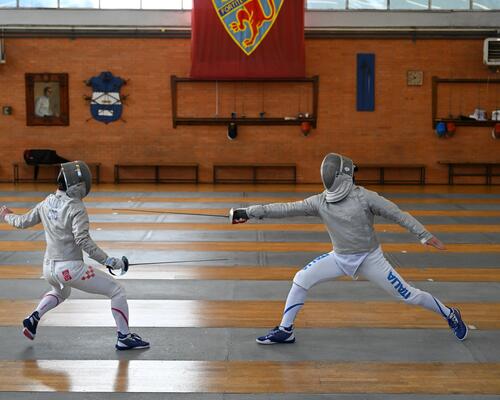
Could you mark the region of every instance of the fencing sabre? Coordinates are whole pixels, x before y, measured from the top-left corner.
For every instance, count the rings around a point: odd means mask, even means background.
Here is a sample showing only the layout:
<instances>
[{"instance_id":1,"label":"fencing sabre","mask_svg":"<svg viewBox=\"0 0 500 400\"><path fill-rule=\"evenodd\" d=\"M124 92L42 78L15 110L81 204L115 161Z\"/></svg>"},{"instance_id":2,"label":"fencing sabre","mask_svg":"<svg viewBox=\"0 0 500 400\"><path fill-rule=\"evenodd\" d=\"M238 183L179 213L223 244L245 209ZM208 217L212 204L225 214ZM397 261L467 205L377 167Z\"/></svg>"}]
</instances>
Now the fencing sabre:
<instances>
[{"instance_id":1,"label":"fencing sabre","mask_svg":"<svg viewBox=\"0 0 500 400\"><path fill-rule=\"evenodd\" d=\"M122 260L124 264L124 268L120 269L120 273L116 275L111 267L107 266L110 274L116 276L121 276L125 274L128 270L130 266L148 265L174 264L183 263L198 262L221 261L226 261L230 259L226 258L202 259L188 260L166 261L153 262L135 263L129 263L128 258L123 255Z\"/></svg>"},{"instance_id":2,"label":"fencing sabre","mask_svg":"<svg viewBox=\"0 0 500 400\"><path fill-rule=\"evenodd\" d=\"M174 214L178 215L201 216L206 217L225 218L229 218L229 223L233 224L233 215L235 209L231 208L229 214L225 215L214 214L196 213L181 212L169 211L145 210L147 209L130 209L114 208L113 211L136 212L150 213L161 214Z\"/></svg>"}]
</instances>

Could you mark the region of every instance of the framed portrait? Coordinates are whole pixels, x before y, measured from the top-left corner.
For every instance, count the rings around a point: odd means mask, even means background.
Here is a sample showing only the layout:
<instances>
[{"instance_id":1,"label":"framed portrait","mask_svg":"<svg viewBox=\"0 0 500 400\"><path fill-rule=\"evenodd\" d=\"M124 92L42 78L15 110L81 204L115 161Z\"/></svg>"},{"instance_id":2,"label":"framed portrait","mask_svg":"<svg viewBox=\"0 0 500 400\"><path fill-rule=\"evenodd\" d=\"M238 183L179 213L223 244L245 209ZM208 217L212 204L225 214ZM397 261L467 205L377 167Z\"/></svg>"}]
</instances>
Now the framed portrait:
<instances>
[{"instance_id":1,"label":"framed portrait","mask_svg":"<svg viewBox=\"0 0 500 400\"><path fill-rule=\"evenodd\" d=\"M65 126L69 125L69 111L68 88L68 74L62 73L25 73L26 95L26 113L28 126Z\"/></svg>"}]
</instances>

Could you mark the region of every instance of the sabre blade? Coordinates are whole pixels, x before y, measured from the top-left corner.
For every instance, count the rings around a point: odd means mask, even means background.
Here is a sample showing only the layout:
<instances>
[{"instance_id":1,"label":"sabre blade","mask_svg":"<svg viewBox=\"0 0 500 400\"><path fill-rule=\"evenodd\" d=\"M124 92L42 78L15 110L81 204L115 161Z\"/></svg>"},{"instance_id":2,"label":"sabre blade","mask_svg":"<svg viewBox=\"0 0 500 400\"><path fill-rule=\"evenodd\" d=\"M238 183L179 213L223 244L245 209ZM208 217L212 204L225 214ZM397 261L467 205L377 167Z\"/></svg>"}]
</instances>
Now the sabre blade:
<instances>
[{"instance_id":1,"label":"sabre blade","mask_svg":"<svg viewBox=\"0 0 500 400\"><path fill-rule=\"evenodd\" d=\"M160 214L175 214L180 215L201 216L210 217L227 218L230 216L228 215L209 214L199 213L177 212L171 211L159 211L155 210L137 209L120 209L114 208L113 211L135 212L151 213Z\"/></svg>"},{"instance_id":2,"label":"sabre blade","mask_svg":"<svg viewBox=\"0 0 500 400\"><path fill-rule=\"evenodd\" d=\"M226 258L218 258L216 259L208 259L188 260L168 261L153 262L135 263L129 264L129 266L149 265L170 264L188 263L193 262L199 262L220 261L227 261L230 259Z\"/></svg>"}]
</instances>

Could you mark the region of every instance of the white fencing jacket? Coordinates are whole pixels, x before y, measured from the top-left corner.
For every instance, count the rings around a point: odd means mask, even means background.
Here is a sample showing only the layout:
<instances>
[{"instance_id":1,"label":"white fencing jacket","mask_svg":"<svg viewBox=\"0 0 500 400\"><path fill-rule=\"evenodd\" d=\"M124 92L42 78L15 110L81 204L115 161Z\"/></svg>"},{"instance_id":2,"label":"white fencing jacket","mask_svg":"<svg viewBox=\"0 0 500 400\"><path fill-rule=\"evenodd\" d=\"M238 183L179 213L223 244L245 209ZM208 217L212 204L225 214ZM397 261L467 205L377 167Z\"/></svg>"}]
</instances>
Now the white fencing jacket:
<instances>
[{"instance_id":1,"label":"white fencing jacket","mask_svg":"<svg viewBox=\"0 0 500 400\"><path fill-rule=\"evenodd\" d=\"M397 205L374 192L355 185L346 197L340 201L332 203L326 202L326 191L297 202L279 203L251 206L245 209L249 218L278 218L298 216L316 216L320 217L328 230L335 252L339 254L357 254L370 252L381 246L374 231L374 215L381 216L398 224L407 229L416 236L423 244L434 236L425 229L423 225L408 213L401 211Z\"/></svg>"},{"instance_id":2,"label":"white fencing jacket","mask_svg":"<svg viewBox=\"0 0 500 400\"><path fill-rule=\"evenodd\" d=\"M5 221L16 228L24 229L35 225L41 222L45 229L46 247L45 260L63 261L78 260L83 260L82 249L93 259L103 265L109 256L91 239L89 232L89 218L84 204L81 199L68 197L65 191L57 190L56 194L51 194L24 215L9 214L5 215Z\"/></svg>"}]
</instances>

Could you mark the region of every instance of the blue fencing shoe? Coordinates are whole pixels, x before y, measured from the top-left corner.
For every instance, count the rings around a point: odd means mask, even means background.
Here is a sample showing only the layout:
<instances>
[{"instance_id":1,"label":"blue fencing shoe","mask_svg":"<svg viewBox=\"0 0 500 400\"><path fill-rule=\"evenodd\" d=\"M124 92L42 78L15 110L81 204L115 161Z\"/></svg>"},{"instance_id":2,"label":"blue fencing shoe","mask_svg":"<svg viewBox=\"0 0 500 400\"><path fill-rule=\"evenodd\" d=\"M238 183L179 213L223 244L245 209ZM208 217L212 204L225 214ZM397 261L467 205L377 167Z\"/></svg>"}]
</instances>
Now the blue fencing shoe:
<instances>
[{"instance_id":1,"label":"blue fencing shoe","mask_svg":"<svg viewBox=\"0 0 500 400\"><path fill-rule=\"evenodd\" d=\"M293 330L293 324L289 327L282 327L278 326L271 330L267 335L256 338L257 343L261 344L266 345L281 343L295 343L295 338Z\"/></svg>"},{"instance_id":2,"label":"blue fencing shoe","mask_svg":"<svg viewBox=\"0 0 500 400\"><path fill-rule=\"evenodd\" d=\"M39 315L37 311L35 311L27 318L23 320L23 333L25 337L31 340L34 340L36 335L37 326L40 319Z\"/></svg>"},{"instance_id":3,"label":"blue fencing shoe","mask_svg":"<svg viewBox=\"0 0 500 400\"><path fill-rule=\"evenodd\" d=\"M118 332L118 337L117 342L115 348L119 350L145 349L150 347L149 342L144 341L139 335L132 333L127 334L129 335L124 335Z\"/></svg>"},{"instance_id":4,"label":"blue fencing shoe","mask_svg":"<svg viewBox=\"0 0 500 400\"><path fill-rule=\"evenodd\" d=\"M449 325L452 330L457 338L462 341L466 339L468 332L468 327L463 321L459 310L455 308L451 308L451 312L447 319Z\"/></svg>"}]
</instances>

